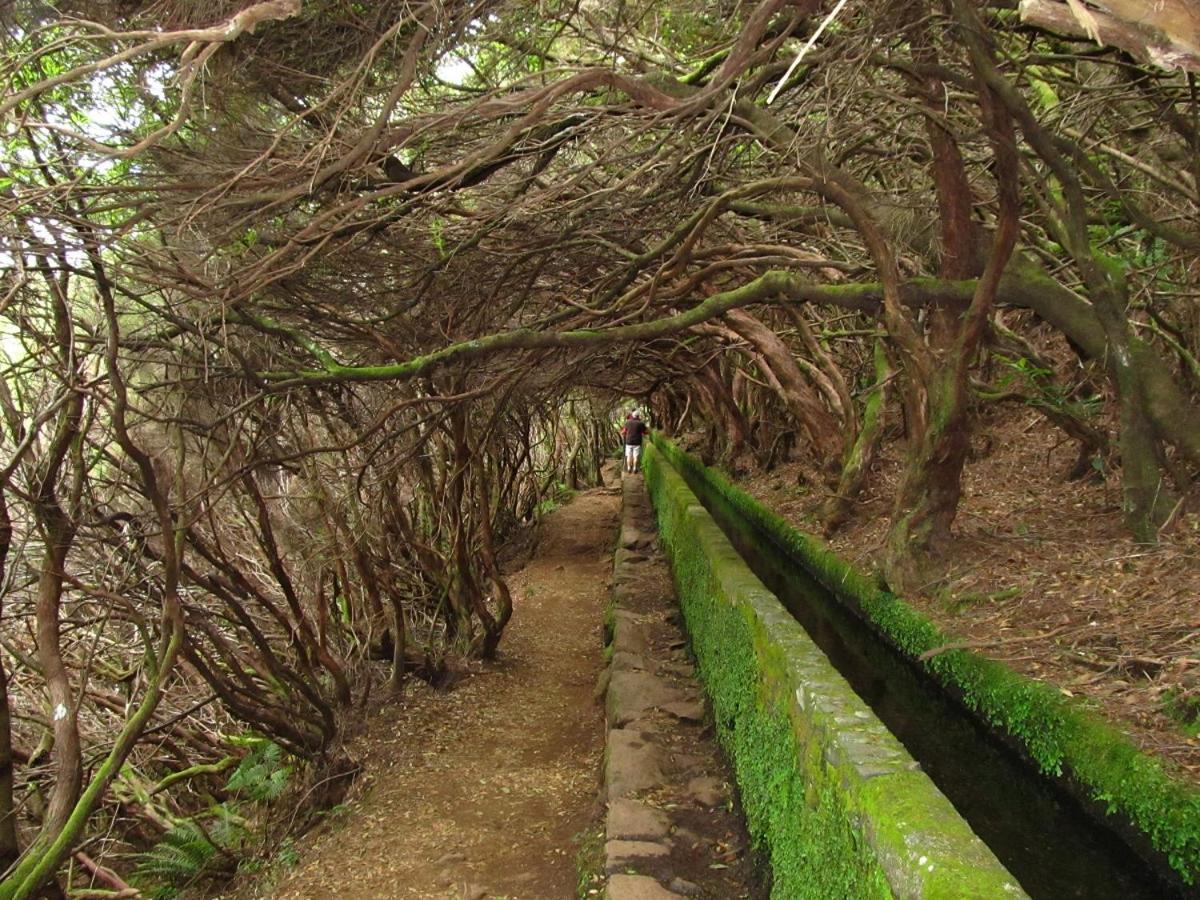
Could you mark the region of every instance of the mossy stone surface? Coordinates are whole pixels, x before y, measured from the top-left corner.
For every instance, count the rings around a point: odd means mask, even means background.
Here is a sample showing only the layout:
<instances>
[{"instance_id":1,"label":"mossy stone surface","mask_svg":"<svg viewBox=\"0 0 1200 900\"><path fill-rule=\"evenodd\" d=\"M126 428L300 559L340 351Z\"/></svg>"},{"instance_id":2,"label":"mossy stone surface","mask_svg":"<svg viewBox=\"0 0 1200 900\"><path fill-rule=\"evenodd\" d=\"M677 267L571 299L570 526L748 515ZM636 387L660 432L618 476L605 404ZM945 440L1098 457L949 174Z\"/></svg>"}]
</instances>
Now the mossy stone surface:
<instances>
[{"instance_id":1,"label":"mossy stone surface","mask_svg":"<svg viewBox=\"0 0 1200 900\"><path fill-rule=\"evenodd\" d=\"M1140 832L1146 842L1186 885L1200 885L1200 791L1157 758L1137 749L1127 737L1093 711L1055 689L969 650L946 651L921 662L920 655L954 641L922 614L828 550L818 539L803 533L732 484L722 473L706 466L668 442L652 436L654 460L699 479L770 540L801 563L820 584L859 615L872 628L955 696L992 728L1013 741L1047 777L1070 776L1061 783L1083 800L1119 817L1122 825Z\"/></svg>"},{"instance_id":2,"label":"mossy stone surface","mask_svg":"<svg viewBox=\"0 0 1200 900\"><path fill-rule=\"evenodd\" d=\"M1025 896L1012 878L870 709L862 702L799 625L750 570L678 474L652 447L646 451L647 482L659 518L661 542L668 552L701 677L711 697L718 734L731 758L752 837L769 861L773 877L773 898L879 897L954 898Z\"/></svg>"}]
</instances>

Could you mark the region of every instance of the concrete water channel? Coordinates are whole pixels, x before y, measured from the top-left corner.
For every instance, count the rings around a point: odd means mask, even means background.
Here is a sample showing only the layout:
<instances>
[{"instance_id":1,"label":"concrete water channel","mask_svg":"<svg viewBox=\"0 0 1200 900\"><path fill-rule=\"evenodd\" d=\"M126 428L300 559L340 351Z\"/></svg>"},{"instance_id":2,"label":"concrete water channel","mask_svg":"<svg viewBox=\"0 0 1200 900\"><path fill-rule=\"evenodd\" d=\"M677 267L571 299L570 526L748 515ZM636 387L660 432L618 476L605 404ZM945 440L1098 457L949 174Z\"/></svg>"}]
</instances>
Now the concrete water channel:
<instances>
[{"instance_id":1,"label":"concrete water channel","mask_svg":"<svg viewBox=\"0 0 1200 900\"><path fill-rule=\"evenodd\" d=\"M1117 832L1055 782L1039 774L1030 763L895 650L807 573L803 565L750 524L702 479L679 472L757 577L777 596L860 697L899 740L1023 888L1033 899L1144 900L1196 896L1193 891L1138 853Z\"/></svg>"}]
</instances>

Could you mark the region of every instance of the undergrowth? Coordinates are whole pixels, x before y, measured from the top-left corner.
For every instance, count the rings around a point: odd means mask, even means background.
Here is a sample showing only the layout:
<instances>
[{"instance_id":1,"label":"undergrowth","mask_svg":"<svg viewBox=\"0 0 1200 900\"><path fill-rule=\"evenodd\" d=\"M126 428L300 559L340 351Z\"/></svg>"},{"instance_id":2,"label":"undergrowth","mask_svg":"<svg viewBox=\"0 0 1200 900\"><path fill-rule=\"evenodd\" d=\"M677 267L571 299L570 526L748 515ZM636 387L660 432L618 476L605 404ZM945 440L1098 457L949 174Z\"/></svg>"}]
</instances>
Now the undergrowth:
<instances>
[{"instance_id":1,"label":"undergrowth","mask_svg":"<svg viewBox=\"0 0 1200 900\"><path fill-rule=\"evenodd\" d=\"M1200 697L1193 692L1189 693L1177 687L1165 692L1161 700L1164 713L1179 726L1182 731L1190 738L1200 737Z\"/></svg>"},{"instance_id":2,"label":"undergrowth","mask_svg":"<svg viewBox=\"0 0 1200 900\"><path fill-rule=\"evenodd\" d=\"M133 874L133 883L147 897L157 900L171 900L184 890L210 878L229 875L238 870L247 871L265 868L267 864L248 852L256 837L252 821L266 805L280 797L287 788L293 768L284 752L277 744L256 735L235 738L235 742L249 750L225 781L221 794L228 798L220 802L213 801L203 813L177 820L151 849L139 855Z\"/></svg>"},{"instance_id":3,"label":"undergrowth","mask_svg":"<svg viewBox=\"0 0 1200 900\"><path fill-rule=\"evenodd\" d=\"M604 878L603 872L605 857L604 849L605 839L605 830L603 822L597 822L574 837L578 847L575 857L575 866L577 874L576 898L596 897L603 890Z\"/></svg>"}]
</instances>

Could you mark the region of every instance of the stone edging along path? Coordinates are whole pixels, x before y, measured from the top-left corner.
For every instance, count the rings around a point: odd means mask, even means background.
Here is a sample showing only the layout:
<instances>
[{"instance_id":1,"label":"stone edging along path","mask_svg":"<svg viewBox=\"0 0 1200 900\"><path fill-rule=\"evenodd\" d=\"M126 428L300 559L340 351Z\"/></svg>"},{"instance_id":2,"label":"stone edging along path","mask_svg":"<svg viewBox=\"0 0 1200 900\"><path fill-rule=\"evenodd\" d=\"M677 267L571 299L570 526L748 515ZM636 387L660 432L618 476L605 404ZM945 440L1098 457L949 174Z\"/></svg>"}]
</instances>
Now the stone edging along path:
<instances>
[{"instance_id":1,"label":"stone edging along path","mask_svg":"<svg viewBox=\"0 0 1200 900\"><path fill-rule=\"evenodd\" d=\"M685 650L686 644L666 562L656 548L653 513L640 476L624 477L620 536L614 559L612 609L605 622L610 664L604 676L607 738L602 794L606 802L604 870L608 878L606 896L612 900L652 900L679 897L761 898L766 894L756 882L748 854L746 834L730 794L731 778L713 738L701 692Z\"/></svg>"}]
</instances>

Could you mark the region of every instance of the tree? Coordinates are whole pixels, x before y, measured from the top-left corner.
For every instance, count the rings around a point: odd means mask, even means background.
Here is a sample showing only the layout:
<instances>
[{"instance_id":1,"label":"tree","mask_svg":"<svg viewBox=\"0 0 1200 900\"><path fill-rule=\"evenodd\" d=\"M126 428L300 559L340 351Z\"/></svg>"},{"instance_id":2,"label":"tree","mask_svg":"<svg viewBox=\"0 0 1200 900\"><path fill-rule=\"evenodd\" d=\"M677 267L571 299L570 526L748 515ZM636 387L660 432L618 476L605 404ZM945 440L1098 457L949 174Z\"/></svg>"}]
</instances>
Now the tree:
<instances>
[{"instance_id":1,"label":"tree","mask_svg":"<svg viewBox=\"0 0 1200 900\"><path fill-rule=\"evenodd\" d=\"M1189 77L1152 68L1165 46L1187 66L1190 36L1179 17L1145 30L1114 5L1092 12L1103 47L1036 15L1049 4L1025 4L1027 24L1002 4L897 0L870 9L785 0L696 4L662 0L594 6L490 0L433 3L75 3L17 3L4 25L2 127L4 421L0 516L1 638L39 633L37 658L10 650L0 680L0 822L13 823L13 789L3 777L7 746L20 790L50 791L45 810L0 833L0 857L15 864L0 893L23 897L50 879L126 764L208 779L230 750L189 727L187 712L199 702L214 726L251 730L296 757L339 771L336 736L383 656L394 688L412 671L433 678L444 653L497 654L512 607L495 547L561 484L597 475L614 402L637 395L673 430L706 430L711 453L732 463L805 455L830 528L849 516L889 429L904 429L906 470L891 519L886 565L898 586L936 580L958 506L974 408L988 354L1029 355L996 311L1015 307L1052 325L1078 350L1097 403L1113 410L1130 534L1151 541L1200 468L1200 326L1192 302L1200 180L1196 93ZM1044 368L1030 386L1049 417L1088 448L1101 428L1047 399L1070 393L1069 374ZM56 776L45 781L38 766L51 742ZM85 778L80 753L106 760ZM138 736L169 734L167 751Z\"/></svg>"}]
</instances>

